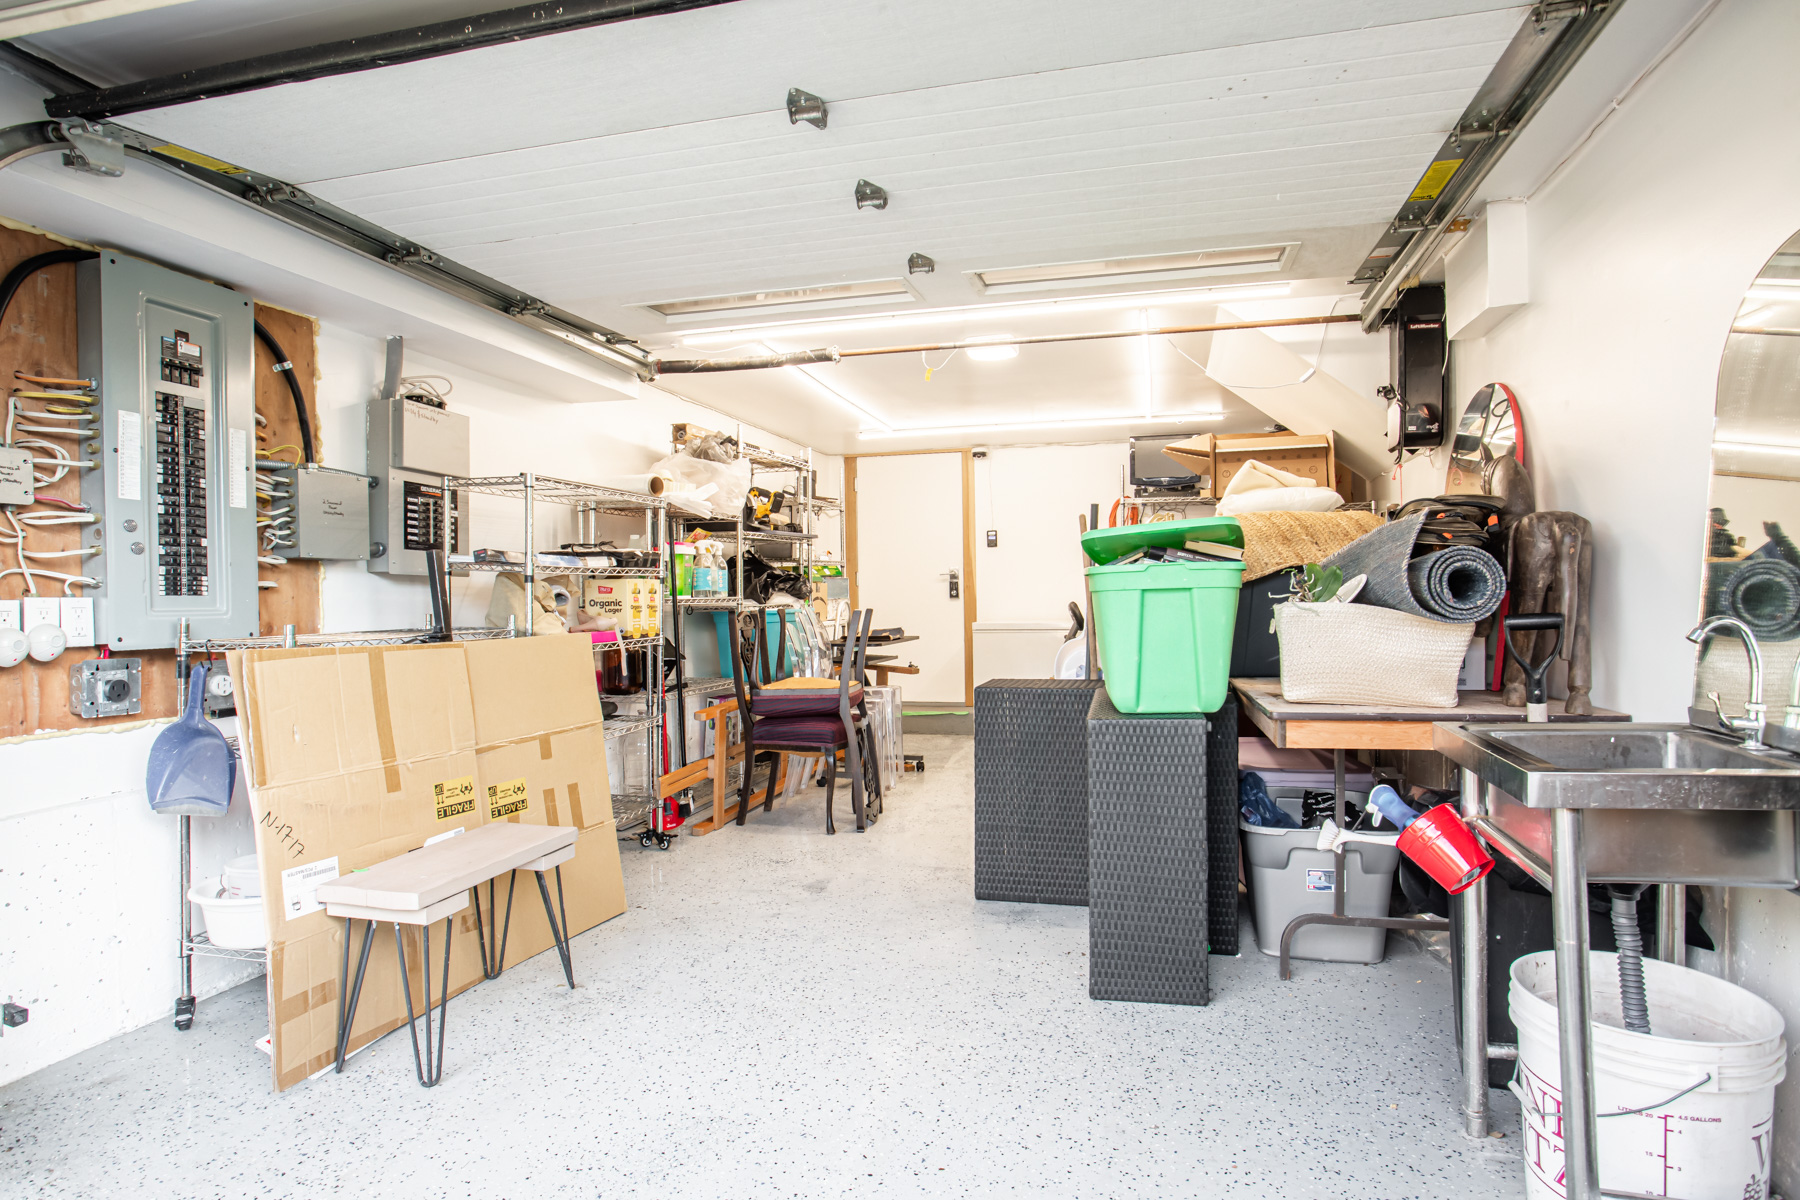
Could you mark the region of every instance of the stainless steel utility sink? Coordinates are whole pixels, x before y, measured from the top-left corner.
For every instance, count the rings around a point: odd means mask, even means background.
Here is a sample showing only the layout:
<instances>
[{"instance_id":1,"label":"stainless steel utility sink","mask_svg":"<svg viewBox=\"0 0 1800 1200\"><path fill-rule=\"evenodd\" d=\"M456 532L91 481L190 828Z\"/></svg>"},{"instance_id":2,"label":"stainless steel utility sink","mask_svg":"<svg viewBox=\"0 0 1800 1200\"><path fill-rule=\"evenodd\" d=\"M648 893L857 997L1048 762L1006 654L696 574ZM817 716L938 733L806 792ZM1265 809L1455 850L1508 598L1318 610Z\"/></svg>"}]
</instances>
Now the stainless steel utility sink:
<instances>
[{"instance_id":1,"label":"stainless steel utility sink","mask_svg":"<svg viewBox=\"0 0 1800 1200\"><path fill-rule=\"evenodd\" d=\"M1800 809L1800 758L1774 749L1749 750L1730 737L1685 725L1632 725L1616 723L1572 723L1543 725L1436 725L1434 748L1529 808Z\"/></svg>"},{"instance_id":2,"label":"stainless steel utility sink","mask_svg":"<svg viewBox=\"0 0 1800 1200\"><path fill-rule=\"evenodd\" d=\"M1594 722L1527 725L1435 725L1434 748L1491 786L1478 827L1521 865L1547 879L1551 854L1551 809L1586 809L1585 855L1589 880L1596 882L1656 882L1791 886L1800 883L1800 859L1796 853L1796 810L1800 808L1800 757L1772 749L1749 750L1734 737L1691 726Z\"/></svg>"}]
</instances>

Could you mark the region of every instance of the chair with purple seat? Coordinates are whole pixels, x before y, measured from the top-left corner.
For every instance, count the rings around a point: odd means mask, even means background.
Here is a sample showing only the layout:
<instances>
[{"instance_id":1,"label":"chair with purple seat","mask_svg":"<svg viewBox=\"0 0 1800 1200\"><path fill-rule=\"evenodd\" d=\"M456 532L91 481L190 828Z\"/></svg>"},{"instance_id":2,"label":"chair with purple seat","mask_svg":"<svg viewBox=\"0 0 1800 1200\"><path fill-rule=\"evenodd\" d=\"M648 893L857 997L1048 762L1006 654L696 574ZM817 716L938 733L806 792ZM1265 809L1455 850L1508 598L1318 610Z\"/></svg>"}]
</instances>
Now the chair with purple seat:
<instances>
[{"instance_id":1,"label":"chair with purple seat","mask_svg":"<svg viewBox=\"0 0 1800 1200\"><path fill-rule=\"evenodd\" d=\"M766 627L762 620L751 621L747 639L741 625L739 652L734 657L733 680L743 732L744 764L737 824L743 825L751 805L752 777L757 753L769 755L770 773L763 805L765 812L772 809L781 754L817 755L826 758L826 832L835 834L833 811L837 753L844 752L851 783L853 805L859 833L878 816L879 809L864 792L864 773L867 710L860 679L873 610L858 610L849 619L845 665L836 680L808 677L770 680L763 643Z\"/></svg>"}]
</instances>

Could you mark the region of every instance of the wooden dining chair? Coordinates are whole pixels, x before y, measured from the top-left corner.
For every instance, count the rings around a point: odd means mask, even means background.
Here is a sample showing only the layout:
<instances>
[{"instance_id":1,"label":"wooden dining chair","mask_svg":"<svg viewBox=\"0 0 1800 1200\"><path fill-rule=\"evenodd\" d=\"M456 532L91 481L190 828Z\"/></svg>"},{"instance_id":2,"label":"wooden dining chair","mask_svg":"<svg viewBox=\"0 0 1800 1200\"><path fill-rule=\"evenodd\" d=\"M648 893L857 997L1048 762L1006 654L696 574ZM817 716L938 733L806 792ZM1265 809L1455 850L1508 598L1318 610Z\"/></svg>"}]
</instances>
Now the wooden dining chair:
<instances>
[{"instance_id":1,"label":"wooden dining chair","mask_svg":"<svg viewBox=\"0 0 1800 1200\"><path fill-rule=\"evenodd\" d=\"M744 825L751 803L753 769L757 753L768 754L771 770L762 808L772 810L781 754L816 756L826 758L826 832L835 834L834 805L837 754L844 753L850 779L857 832L865 831L872 814L864 786L864 746L866 730L866 703L859 677L873 610L852 612L846 646L846 669L835 680L804 676L770 680L763 653L767 625L761 613L751 614L739 632L739 652L734 655L733 680L741 723L744 752L737 824Z\"/></svg>"}]
</instances>

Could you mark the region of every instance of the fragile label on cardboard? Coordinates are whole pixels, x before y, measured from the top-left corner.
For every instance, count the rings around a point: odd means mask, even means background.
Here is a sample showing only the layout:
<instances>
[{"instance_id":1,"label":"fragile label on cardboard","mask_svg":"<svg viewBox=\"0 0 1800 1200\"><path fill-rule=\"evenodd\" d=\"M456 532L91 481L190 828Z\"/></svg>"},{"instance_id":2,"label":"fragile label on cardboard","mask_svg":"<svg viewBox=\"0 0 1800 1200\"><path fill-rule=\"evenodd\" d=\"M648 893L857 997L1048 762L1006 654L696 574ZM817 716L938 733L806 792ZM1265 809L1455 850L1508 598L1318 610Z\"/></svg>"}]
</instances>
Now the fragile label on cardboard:
<instances>
[{"instance_id":1,"label":"fragile label on cardboard","mask_svg":"<svg viewBox=\"0 0 1800 1200\"><path fill-rule=\"evenodd\" d=\"M281 879L284 913L289 920L322 910L323 905L316 897L317 887L340 878L339 857L332 857L286 869L281 872Z\"/></svg>"},{"instance_id":2,"label":"fragile label on cardboard","mask_svg":"<svg viewBox=\"0 0 1800 1200\"><path fill-rule=\"evenodd\" d=\"M440 821L447 820L474 812L476 803L476 790L473 776L464 776L453 779L434 783L432 789L436 819Z\"/></svg>"},{"instance_id":3,"label":"fragile label on cardboard","mask_svg":"<svg viewBox=\"0 0 1800 1200\"><path fill-rule=\"evenodd\" d=\"M491 785L487 788L490 820L496 821L525 812L529 806L527 780L522 777L496 785Z\"/></svg>"}]
</instances>

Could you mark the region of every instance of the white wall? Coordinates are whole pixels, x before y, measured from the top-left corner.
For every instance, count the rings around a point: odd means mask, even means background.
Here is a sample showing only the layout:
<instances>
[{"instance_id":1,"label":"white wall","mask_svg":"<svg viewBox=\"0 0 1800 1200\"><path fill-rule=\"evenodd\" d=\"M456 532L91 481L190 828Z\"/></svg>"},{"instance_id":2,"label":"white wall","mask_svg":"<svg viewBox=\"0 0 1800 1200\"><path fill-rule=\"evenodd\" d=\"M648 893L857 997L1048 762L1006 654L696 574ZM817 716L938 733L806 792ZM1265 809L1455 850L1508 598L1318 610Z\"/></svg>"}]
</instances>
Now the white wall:
<instances>
[{"instance_id":1,"label":"white wall","mask_svg":"<svg viewBox=\"0 0 1800 1200\"><path fill-rule=\"evenodd\" d=\"M1504 381L1519 394L1539 508L1579 511L1595 525L1594 700L1646 720L1686 720L1694 654L1682 637L1695 621L1708 498L1709 456L1717 372L1729 327L1747 284L1771 253L1800 228L1800 157L1791 152L1793 114L1800 110L1800 79L1790 61L1800 41L1800 7L1789 0L1727 0L1622 105L1583 148L1528 199L1530 303L1482 339L1453 345L1454 395L1463 401L1485 382ZM1731 894L1732 915L1708 920L1716 934L1729 927L1721 970L1783 1009L1792 1046L1800 1046L1800 895L1741 891ZM1776 1188L1791 1196L1800 1188L1800 1064L1796 1058L1778 1095ZM1406 495L1432 495L1442 486L1442 454L1406 469Z\"/></svg>"},{"instance_id":2,"label":"white wall","mask_svg":"<svg viewBox=\"0 0 1800 1200\"><path fill-rule=\"evenodd\" d=\"M1106 522L1112 501L1119 497L1129 449L1123 441L1083 445L993 447L986 458L973 463L978 621L987 622L1041 621L1067 626L1069 602L1083 603L1084 589L1077 520L1088 515L1090 504L1099 503L1101 524ZM990 550L985 543L987 530L997 531L998 545Z\"/></svg>"},{"instance_id":3,"label":"white wall","mask_svg":"<svg viewBox=\"0 0 1800 1200\"><path fill-rule=\"evenodd\" d=\"M171 1018L177 983L176 820L151 813L143 790L148 749L163 721L122 731L51 735L0 741L0 909L6 930L0 941L0 993L31 1008L30 1023L0 1039L0 1085L143 1024ZM407 359L408 374L444 374L452 379L451 407L470 416L473 472L499 474L525 471L591 481L641 471L668 451L670 423L689 420L714 428L733 428L729 418L647 387L640 399L579 405L551 399L415 354ZM359 471L365 462L365 406L379 391L385 359L381 341L326 323L319 336L319 446L324 464ZM361 563L331 563L325 568L321 626L326 632L421 627L430 621L425 581L371 576ZM225 859L254 850L242 786L232 811L224 818L196 819L195 878L218 874ZM517 548L521 539L517 506L477 496L471 530L476 544ZM195 990L203 998L254 977L260 967L197 958ZM459 582L453 596L458 624L483 624L487 582ZM539 547L549 547L574 535L569 512L540 505ZM841 496L842 459L816 455L822 492ZM746 439L789 453L802 447L765 431L746 429ZM821 545L838 546L835 516L821 537Z\"/></svg>"}]
</instances>

